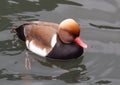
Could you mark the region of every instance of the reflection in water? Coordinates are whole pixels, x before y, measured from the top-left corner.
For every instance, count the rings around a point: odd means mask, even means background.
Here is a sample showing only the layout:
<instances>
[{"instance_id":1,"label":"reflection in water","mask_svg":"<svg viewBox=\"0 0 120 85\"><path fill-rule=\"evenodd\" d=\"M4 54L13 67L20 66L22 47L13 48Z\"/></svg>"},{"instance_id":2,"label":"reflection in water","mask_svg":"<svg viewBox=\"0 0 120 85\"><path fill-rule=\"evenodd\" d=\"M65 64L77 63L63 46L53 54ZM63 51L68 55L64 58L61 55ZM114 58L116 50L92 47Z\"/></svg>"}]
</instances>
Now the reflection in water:
<instances>
[{"instance_id":1,"label":"reflection in water","mask_svg":"<svg viewBox=\"0 0 120 85\"><path fill-rule=\"evenodd\" d=\"M55 78L61 80L62 80L68 83L76 83L82 81L88 81L89 79L90 78L86 76L86 74L79 70L72 70L74 71L70 71L61 75Z\"/></svg>"},{"instance_id":2,"label":"reflection in water","mask_svg":"<svg viewBox=\"0 0 120 85\"><path fill-rule=\"evenodd\" d=\"M94 83L98 84L109 84L113 81L105 80L100 80Z\"/></svg>"},{"instance_id":3,"label":"reflection in water","mask_svg":"<svg viewBox=\"0 0 120 85\"><path fill-rule=\"evenodd\" d=\"M7 72L7 69L3 68L4 69L0 69L0 79L4 79L4 78L8 80L21 80L23 75L17 74L9 74L5 73Z\"/></svg>"},{"instance_id":4,"label":"reflection in water","mask_svg":"<svg viewBox=\"0 0 120 85\"><path fill-rule=\"evenodd\" d=\"M0 6L0 10L1 10L0 14L6 14L6 11L3 10L7 10L8 13L13 13L17 12L15 13L26 11L38 11L45 10L50 11L55 9L58 5L59 4L66 4L71 5L82 6L82 4L67 0L51 0L53 1L49 0L39 0L35 2L31 0L11 0L13 1L9 0L10 1L6 0L1 0Z\"/></svg>"},{"instance_id":5,"label":"reflection in water","mask_svg":"<svg viewBox=\"0 0 120 85\"><path fill-rule=\"evenodd\" d=\"M34 57L40 64L50 67L56 67L56 66L62 69L69 70L76 68L81 67L81 63L84 57L85 56L81 56L81 57L77 59L67 60L69 61L65 60L66 61L62 60L56 60L46 59L48 58L45 59L41 57L37 56L34 56ZM84 68L83 66L84 70L87 70Z\"/></svg>"},{"instance_id":6,"label":"reflection in water","mask_svg":"<svg viewBox=\"0 0 120 85\"><path fill-rule=\"evenodd\" d=\"M113 30L118 29L120 30L120 27L116 27L104 25L98 25L91 23L88 24L94 27L98 28L111 29L115 29Z\"/></svg>"},{"instance_id":7,"label":"reflection in water","mask_svg":"<svg viewBox=\"0 0 120 85\"><path fill-rule=\"evenodd\" d=\"M63 80L64 81L68 83L76 83L82 81L86 81L90 79L88 78L90 77L86 76L86 69L85 65L81 64L82 61L84 56L82 56L79 58L74 60L73 58L73 60L63 61L57 61L46 59L47 63L47 65L44 61L43 63L43 59L37 58L37 59L41 64L46 65L53 68L54 67L58 67L62 69L69 71L67 72L66 72L58 76L54 76L53 79Z\"/></svg>"},{"instance_id":8,"label":"reflection in water","mask_svg":"<svg viewBox=\"0 0 120 85\"><path fill-rule=\"evenodd\" d=\"M20 54L25 48L24 44L21 44L23 43L19 41L21 40L12 39L14 40L6 40L0 41L0 52L2 52L2 54L9 55L11 56Z\"/></svg>"},{"instance_id":9,"label":"reflection in water","mask_svg":"<svg viewBox=\"0 0 120 85\"><path fill-rule=\"evenodd\" d=\"M116 12L117 10L116 6L114 6L114 2L115 0L112 0L113 2L104 0L89 0L91 1L87 0L82 1L83 5L84 3L84 8L91 10L95 9L106 12Z\"/></svg>"},{"instance_id":10,"label":"reflection in water","mask_svg":"<svg viewBox=\"0 0 120 85\"><path fill-rule=\"evenodd\" d=\"M46 66L52 68L56 67L64 70L68 70L67 71L59 75L50 75L52 76L48 75L49 76L45 75L41 75L33 73L29 73L29 72L21 74L12 74L8 73L6 68L0 69L0 79L3 79L4 78L8 80L32 80L30 79L35 80L61 80L68 83L75 83L83 81L88 81L90 79L87 75L86 69L85 65L81 64L81 63L83 59L83 55L81 58L73 60L63 61L56 61L44 58L39 57L38 59L36 56L33 56L29 54L31 58L32 56L32 58L34 57L38 62L46 67ZM25 71L29 71L31 70L27 70ZM35 69L30 69L33 70ZM30 77L27 77L28 76Z\"/></svg>"}]
</instances>

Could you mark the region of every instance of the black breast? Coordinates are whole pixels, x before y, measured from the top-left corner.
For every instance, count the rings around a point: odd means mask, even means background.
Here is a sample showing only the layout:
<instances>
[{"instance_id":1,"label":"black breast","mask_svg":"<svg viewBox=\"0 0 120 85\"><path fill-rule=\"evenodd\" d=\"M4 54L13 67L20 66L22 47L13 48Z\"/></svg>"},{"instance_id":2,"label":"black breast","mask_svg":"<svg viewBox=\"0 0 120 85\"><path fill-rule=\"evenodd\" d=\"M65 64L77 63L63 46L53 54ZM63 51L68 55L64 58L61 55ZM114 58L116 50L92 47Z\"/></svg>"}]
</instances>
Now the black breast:
<instances>
[{"instance_id":1,"label":"black breast","mask_svg":"<svg viewBox=\"0 0 120 85\"><path fill-rule=\"evenodd\" d=\"M46 57L54 59L63 59L63 60L76 58L80 57L83 53L83 48L79 46L75 43L66 44L61 42L59 43L58 43L55 45L53 49Z\"/></svg>"}]
</instances>

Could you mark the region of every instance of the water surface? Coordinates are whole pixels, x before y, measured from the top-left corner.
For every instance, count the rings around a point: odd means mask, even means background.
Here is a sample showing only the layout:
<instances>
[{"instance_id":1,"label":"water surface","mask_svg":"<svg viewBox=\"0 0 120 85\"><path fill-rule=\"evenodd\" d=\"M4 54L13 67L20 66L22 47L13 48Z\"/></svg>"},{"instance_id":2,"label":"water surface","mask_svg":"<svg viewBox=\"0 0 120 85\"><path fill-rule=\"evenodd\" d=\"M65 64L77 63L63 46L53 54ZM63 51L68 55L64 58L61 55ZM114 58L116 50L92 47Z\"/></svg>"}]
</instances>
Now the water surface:
<instances>
[{"instance_id":1,"label":"water surface","mask_svg":"<svg viewBox=\"0 0 120 85\"><path fill-rule=\"evenodd\" d=\"M119 62L120 58L120 14L120 0L18 0L1 0L0 3L0 85L27 85L64 85L119 85L120 81L120 74L119 76L120 68ZM74 60L64 61L55 61L46 59L36 55L27 50L24 43L20 40L13 34L10 31L14 28L28 21L33 21L38 20L43 21L47 21L59 23L65 18L73 18L80 24L81 28L81 36L88 45L88 49L85 49L83 56L79 58ZM28 62L28 66L25 66L25 61L29 56L31 63L31 70Z\"/></svg>"}]
</instances>

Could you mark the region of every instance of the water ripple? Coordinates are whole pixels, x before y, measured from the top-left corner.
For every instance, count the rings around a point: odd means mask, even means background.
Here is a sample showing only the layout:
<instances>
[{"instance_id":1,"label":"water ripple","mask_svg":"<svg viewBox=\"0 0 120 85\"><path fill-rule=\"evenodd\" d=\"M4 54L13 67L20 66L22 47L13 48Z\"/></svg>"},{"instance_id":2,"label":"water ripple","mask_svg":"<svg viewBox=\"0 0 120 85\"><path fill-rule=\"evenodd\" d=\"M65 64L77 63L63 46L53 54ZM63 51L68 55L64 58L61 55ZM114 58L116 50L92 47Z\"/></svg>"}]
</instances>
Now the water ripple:
<instances>
[{"instance_id":1,"label":"water ripple","mask_svg":"<svg viewBox=\"0 0 120 85\"><path fill-rule=\"evenodd\" d=\"M86 49L87 52L98 53L111 54L113 54L120 55L120 51L119 53L120 49L120 43L109 42L107 43L99 41L92 40L94 41L90 40L87 40L88 46L89 46L87 50Z\"/></svg>"}]
</instances>

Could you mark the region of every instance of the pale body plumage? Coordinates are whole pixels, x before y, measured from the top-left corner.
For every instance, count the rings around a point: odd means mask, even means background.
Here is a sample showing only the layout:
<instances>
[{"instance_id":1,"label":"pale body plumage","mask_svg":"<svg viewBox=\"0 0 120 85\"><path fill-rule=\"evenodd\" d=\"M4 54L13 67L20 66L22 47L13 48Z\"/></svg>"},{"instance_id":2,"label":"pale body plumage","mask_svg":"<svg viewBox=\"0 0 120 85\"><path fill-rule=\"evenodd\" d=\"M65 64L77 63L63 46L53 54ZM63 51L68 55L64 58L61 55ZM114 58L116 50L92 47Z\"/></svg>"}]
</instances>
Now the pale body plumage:
<instances>
[{"instance_id":1,"label":"pale body plumage","mask_svg":"<svg viewBox=\"0 0 120 85\"><path fill-rule=\"evenodd\" d=\"M26 44L27 48L36 54L44 57L47 56L48 52L47 52L46 48L39 48L35 45L33 41L30 41L26 40ZM57 41L57 36L58 35L54 34L51 41L51 47L53 48L55 45Z\"/></svg>"}]
</instances>

